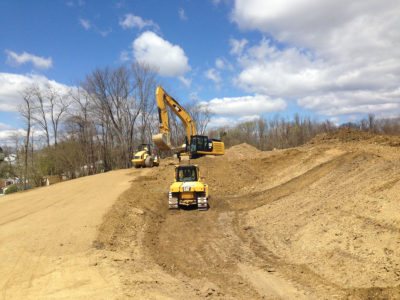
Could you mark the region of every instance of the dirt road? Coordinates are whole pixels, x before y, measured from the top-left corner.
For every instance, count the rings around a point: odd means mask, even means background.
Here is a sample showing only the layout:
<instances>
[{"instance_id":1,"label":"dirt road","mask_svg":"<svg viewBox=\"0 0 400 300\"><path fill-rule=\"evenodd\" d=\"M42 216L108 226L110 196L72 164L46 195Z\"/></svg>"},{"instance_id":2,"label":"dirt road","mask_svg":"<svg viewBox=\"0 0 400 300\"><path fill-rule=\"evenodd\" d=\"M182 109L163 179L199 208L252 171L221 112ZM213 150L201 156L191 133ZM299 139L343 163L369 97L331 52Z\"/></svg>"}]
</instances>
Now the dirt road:
<instances>
[{"instance_id":1,"label":"dirt road","mask_svg":"<svg viewBox=\"0 0 400 300\"><path fill-rule=\"evenodd\" d=\"M190 209L173 211L167 210L167 192L172 180L173 161L167 159L157 168L116 172L93 176L13 196L0 201L0 278L2 296L6 299L27 298L74 299L79 298L102 299L371 299L400 299L400 138L371 135L344 130L318 137L305 146L291 149L263 152L245 144L229 148L224 157L196 159L210 188L210 209L205 212Z\"/></svg>"},{"instance_id":2,"label":"dirt road","mask_svg":"<svg viewBox=\"0 0 400 300\"><path fill-rule=\"evenodd\" d=\"M119 284L115 271L95 266L98 254L94 249L92 244L96 237L99 224L101 224L103 215L107 212L122 192L129 188L130 182L134 177L129 170L122 170L78 179L0 198L0 299L78 299L82 298L93 299L109 299L114 297Z\"/></svg>"}]
</instances>

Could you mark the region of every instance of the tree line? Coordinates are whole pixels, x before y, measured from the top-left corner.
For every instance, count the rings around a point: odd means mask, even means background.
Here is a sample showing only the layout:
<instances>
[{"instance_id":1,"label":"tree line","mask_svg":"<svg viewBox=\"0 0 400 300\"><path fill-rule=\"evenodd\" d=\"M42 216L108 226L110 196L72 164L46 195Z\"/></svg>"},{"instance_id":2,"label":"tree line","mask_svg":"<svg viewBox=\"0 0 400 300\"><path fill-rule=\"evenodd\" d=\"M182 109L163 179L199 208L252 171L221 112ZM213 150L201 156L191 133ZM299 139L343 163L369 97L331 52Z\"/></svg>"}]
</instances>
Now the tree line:
<instances>
[{"instance_id":1,"label":"tree line","mask_svg":"<svg viewBox=\"0 0 400 300\"><path fill-rule=\"evenodd\" d=\"M21 189L40 185L43 177L49 175L63 175L70 179L109 170L130 167L133 154L140 143L151 143L151 136L158 131L158 116L155 93L159 80L152 68L145 64L135 62L129 66L99 68L86 75L85 79L76 87L66 90L61 89L49 84L45 85L36 83L24 89L21 95L23 102L18 108L25 125L25 136L21 139L16 136L14 151L17 155L17 165L3 163L0 168L0 177L19 177ZM247 143L263 150L280 149L299 146L306 143L318 134L336 130L338 126L327 120L321 121L296 114L290 119L277 116L268 118L261 117L251 121L218 128L207 129L213 113L195 100L184 105L196 123L198 134L205 134L212 138L222 139L227 148L242 143ZM340 126L377 133L400 134L400 119L377 119L371 114L357 122L343 124ZM174 114L169 114L171 134L171 142L176 145L184 143L186 132L180 121Z\"/></svg>"},{"instance_id":2,"label":"tree line","mask_svg":"<svg viewBox=\"0 0 400 300\"><path fill-rule=\"evenodd\" d=\"M14 150L18 157L18 164L1 164L0 177L20 177L21 187L25 189L31 186L39 186L43 177L49 175L63 175L70 179L77 177L131 166L131 159L138 146L143 143L151 143L152 134L158 132L158 115L155 97L155 91L160 79L151 67L142 63L136 62L129 66L125 65L113 68L109 67L95 69L76 87L67 89L48 84L33 83L21 92L22 103L18 108L24 123L25 134L23 139L16 135ZM203 133L211 114L208 110L193 101L186 106L195 121L200 124L200 133ZM169 115L171 127L171 139L174 144L184 143L185 131L178 118L172 114Z\"/></svg>"}]
</instances>

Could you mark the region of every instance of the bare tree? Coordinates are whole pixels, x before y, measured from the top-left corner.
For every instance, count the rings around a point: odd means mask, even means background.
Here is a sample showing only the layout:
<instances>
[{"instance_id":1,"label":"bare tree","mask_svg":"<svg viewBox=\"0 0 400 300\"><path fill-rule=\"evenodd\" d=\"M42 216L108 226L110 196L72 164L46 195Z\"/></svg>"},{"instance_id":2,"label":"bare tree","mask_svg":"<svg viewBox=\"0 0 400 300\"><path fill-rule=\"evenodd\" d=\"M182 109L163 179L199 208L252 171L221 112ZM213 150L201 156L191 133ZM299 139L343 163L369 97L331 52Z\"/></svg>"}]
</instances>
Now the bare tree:
<instances>
[{"instance_id":1,"label":"bare tree","mask_svg":"<svg viewBox=\"0 0 400 300\"><path fill-rule=\"evenodd\" d=\"M129 167L130 161L135 143L137 138L142 142L147 142L151 135L152 121L155 108L155 99L156 76L152 68L145 64L137 62L132 64L130 70L125 66L114 68L97 69L86 77L86 81L81 84L81 86L89 96L90 101L93 105L97 121L96 122L100 133L99 138L102 144L105 164L110 160L112 165L119 167Z\"/></svg>"},{"instance_id":2,"label":"bare tree","mask_svg":"<svg viewBox=\"0 0 400 300\"><path fill-rule=\"evenodd\" d=\"M24 144L24 167L23 186L25 190L27 188L28 168L28 162L29 146L31 130L32 122L33 103L32 102L32 89L30 88L26 88L22 93L23 102L19 107L19 111L24 119L24 120L26 127L26 132Z\"/></svg>"},{"instance_id":3,"label":"bare tree","mask_svg":"<svg viewBox=\"0 0 400 300\"><path fill-rule=\"evenodd\" d=\"M43 130L45 134L47 146L50 147L50 130L48 122L48 106L46 102L45 96L41 87L37 83L33 83L30 87L25 90L25 94L29 93L32 100L32 120L36 122Z\"/></svg>"},{"instance_id":4,"label":"bare tree","mask_svg":"<svg viewBox=\"0 0 400 300\"><path fill-rule=\"evenodd\" d=\"M52 126L53 132L54 144L57 148L57 141L60 122L67 110L70 105L70 100L67 93L63 94L58 90L53 87L49 86L47 88L46 94L48 102L50 118Z\"/></svg>"},{"instance_id":5,"label":"bare tree","mask_svg":"<svg viewBox=\"0 0 400 300\"><path fill-rule=\"evenodd\" d=\"M144 63L138 62L134 62L131 66L134 83L134 94L137 101L137 106L141 109L137 110L138 115L134 117L140 117L140 123L139 127L140 131L140 143L148 143L151 136L150 130L151 126L152 115L155 110L155 105L156 75L152 68L148 65ZM131 123L130 133L130 138L133 138L134 121L137 119L133 119ZM130 144L133 145L133 139Z\"/></svg>"}]
</instances>

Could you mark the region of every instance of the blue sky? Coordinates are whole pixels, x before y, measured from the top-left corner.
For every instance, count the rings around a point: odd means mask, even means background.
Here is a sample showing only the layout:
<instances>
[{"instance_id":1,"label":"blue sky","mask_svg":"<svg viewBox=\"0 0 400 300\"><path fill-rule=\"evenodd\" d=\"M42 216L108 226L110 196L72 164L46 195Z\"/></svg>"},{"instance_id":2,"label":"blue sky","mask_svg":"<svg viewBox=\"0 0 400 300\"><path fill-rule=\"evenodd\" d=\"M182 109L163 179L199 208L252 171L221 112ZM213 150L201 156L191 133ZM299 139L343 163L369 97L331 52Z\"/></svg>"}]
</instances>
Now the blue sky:
<instances>
[{"instance_id":1,"label":"blue sky","mask_svg":"<svg viewBox=\"0 0 400 300\"><path fill-rule=\"evenodd\" d=\"M333 2L326 0L246 0L96 1L82 0L36 1L4 1L0 1L0 140L8 137L22 126L16 114L20 90L33 81L49 82L60 87L72 87L97 67L114 66L139 60L155 65L159 73L161 82L171 95L183 101L196 97L216 113L211 124L215 126L256 118L261 115L272 116L278 114L289 117L296 113L335 122L348 122L371 112L381 117L398 117L400 94L400 30L400 3L394 0L378 1L369 0L348 2L343 0Z\"/></svg>"}]
</instances>

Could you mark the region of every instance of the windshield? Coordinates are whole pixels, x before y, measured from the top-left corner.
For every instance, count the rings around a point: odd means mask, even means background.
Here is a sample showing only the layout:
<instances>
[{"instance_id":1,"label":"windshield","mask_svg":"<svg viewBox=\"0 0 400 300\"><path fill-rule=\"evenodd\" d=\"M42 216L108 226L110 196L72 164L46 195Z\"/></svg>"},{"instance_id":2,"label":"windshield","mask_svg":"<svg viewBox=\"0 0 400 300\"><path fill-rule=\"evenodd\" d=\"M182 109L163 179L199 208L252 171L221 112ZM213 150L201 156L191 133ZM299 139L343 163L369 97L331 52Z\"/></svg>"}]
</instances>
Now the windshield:
<instances>
[{"instance_id":1,"label":"windshield","mask_svg":"<svg viewBox=\"0 0 400 300\"><path fill-rule=\"evenodd\" d=\"M197 181L197 175L196 168L194 167L190 167L188 168L179 168L177 172L177 180L178 182Z\"/></svg>"},{"instance_id":2,"label":"windshield","mask_svg":"<svg viewBox=\"0 0 400 300\"><path fill-rule=\"evenodd\" d=\"M198 151L210 151L210 150L208 146L208 137L206 136L192 136L191 142L190 145L190 152L193 153L197 152Z\"/></svg>"},{"instance_id":3,"label":"windshield","mask_svg":"<svg viewBox=\"0 0 400 300\"><path fill-rule=\"evenodd\" d=\"M150 146L146 144L143 144L138 147L138 151L144 151L149 152L150 150Z\"/></svg>"}]
</instances>

